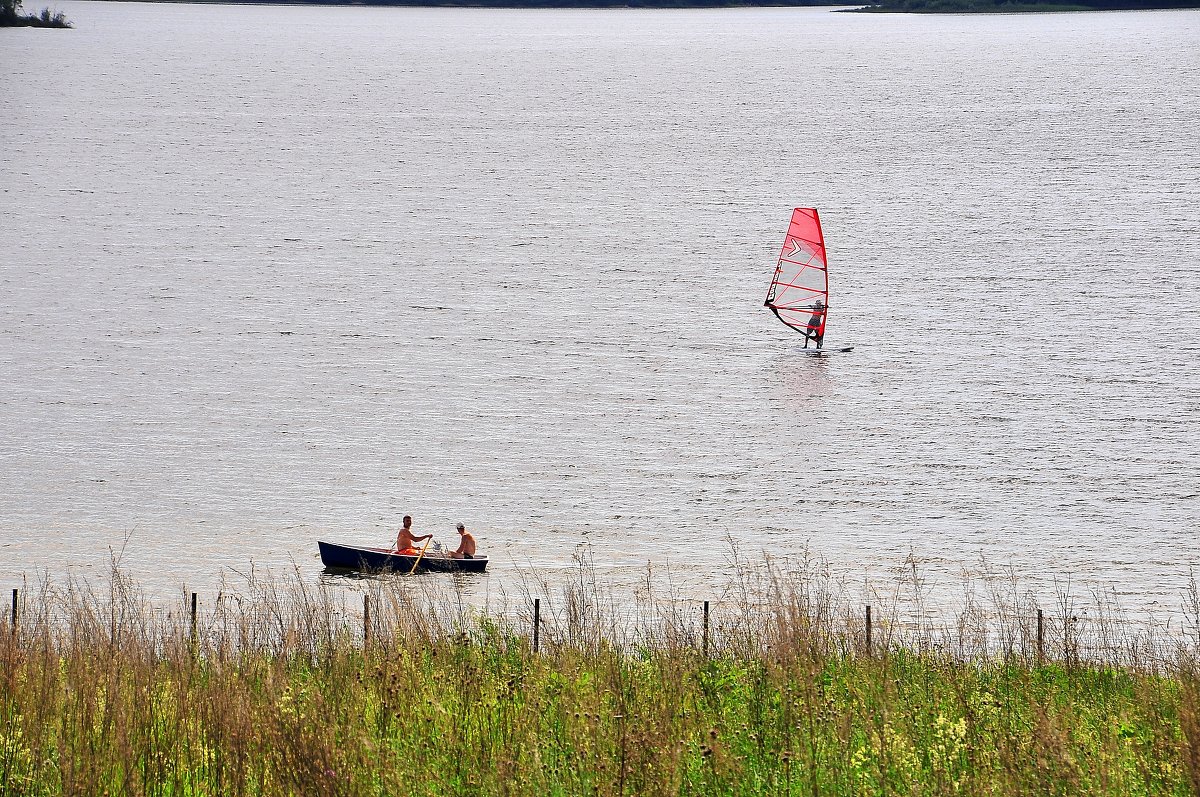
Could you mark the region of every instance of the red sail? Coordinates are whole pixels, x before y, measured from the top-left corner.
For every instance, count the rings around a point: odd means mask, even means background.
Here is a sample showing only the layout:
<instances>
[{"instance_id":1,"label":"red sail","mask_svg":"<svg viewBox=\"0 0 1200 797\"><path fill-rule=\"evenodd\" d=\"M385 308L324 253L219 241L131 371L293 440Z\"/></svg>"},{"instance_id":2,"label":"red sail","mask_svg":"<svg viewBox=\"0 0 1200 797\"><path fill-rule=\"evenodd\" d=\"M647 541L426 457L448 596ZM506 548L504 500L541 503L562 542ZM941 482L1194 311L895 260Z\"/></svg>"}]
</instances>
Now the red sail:
<instances>
[{"instance_id":1,"label":"red sail","mask_svg":"<svg viewBox=\"0 0 1200 797\"><path fill-rule=\"evenodd\" d=\"M826 254L818 213L815 208L796 208L793 213L765 303L784 324L804 334L821 345L825 329L828 306L828 290Z\"/></svg>"}]
</instances>

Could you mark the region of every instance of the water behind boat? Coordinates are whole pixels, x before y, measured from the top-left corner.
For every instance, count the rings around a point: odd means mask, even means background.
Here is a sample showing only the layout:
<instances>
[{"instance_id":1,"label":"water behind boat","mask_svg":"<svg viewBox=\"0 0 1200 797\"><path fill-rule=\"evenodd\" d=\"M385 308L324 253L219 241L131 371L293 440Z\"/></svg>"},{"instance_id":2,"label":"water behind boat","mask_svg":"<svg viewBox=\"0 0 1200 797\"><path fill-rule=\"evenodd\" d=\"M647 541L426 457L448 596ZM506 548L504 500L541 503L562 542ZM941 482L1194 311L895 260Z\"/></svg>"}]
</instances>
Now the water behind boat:
<instances>
[{"instance_id":1,"label":"water behind boat","mask_svg":"<svg viewBox=\"0 0 1200 797\"><path fill-rule=\"evenodd\" d=\"M961 571L1011 564L1033 589L1052 592L1055 580L1115 587L1131 609L1173 608L1200 549L1196 232L1200 231L1200 154L1195 135L1200 17L1195 11L986 16L851 15L820 9L577 11L244 7L62 2L75 31L0 30L0 212L0 572L17 587L22 574L103 573L111 550L156 595L215 588L222 574L261 567L318 573L316 539L385 545L405 512L449 544L460 519L476 532L494 565L464 589L477 601L511 586L517 564L554 578L588 550L602 578L626 586L644 578L647 561L687 593L708 598L726 581L730 538L747 554L799 555L807 546L853 578L887 579L912 553L936 584L955 585ZM760 305L791 209L820 207L832 270L827 344L855 346L850 354L814 360Z\"/></svg>"}]
</instances>

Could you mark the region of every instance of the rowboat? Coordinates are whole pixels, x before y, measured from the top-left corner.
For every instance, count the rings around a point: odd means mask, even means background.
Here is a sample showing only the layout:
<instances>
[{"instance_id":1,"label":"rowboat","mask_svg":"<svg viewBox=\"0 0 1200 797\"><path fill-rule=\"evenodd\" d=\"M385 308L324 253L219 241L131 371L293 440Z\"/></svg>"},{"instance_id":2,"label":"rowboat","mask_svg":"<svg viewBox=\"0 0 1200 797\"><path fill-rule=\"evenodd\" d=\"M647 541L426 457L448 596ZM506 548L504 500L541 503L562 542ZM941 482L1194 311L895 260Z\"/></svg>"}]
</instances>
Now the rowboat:
<instances>
[{"instance_id":1,"label":"rowboat","mask_svg":"<svg viewBox=\"0 0 1200 797\"><path fill-rule=\"evenodd\" d=\"M441 572L484 572L489 559L485 556L478 556L472 559L452 558L441 552L427 553L423 556L398 554L393 549L345 545L318 541L321 559L326 567L339 569L411 572L416 564L416 572L436 571Z\"/></svg>"}]
</instances>

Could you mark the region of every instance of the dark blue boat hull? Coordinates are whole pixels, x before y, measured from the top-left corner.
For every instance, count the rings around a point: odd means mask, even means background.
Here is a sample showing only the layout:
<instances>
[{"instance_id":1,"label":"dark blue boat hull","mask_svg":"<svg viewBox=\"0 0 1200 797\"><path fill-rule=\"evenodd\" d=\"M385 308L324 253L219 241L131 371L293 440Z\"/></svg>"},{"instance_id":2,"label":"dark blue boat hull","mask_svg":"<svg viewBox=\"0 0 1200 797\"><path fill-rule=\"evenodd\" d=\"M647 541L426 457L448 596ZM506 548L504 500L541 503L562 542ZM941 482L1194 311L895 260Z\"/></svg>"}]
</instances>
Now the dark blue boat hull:
<instances>
[{"instance_id":1,"label":"dark blue boat hull","mask_svg":"<svg viewBox=\"0 0 1200 797\"><path fill-rule=\"evenodd\" d=\"M428 553L423 557L397 554L384 549L341 545L318 541L321 559L326 567L341 569L410 572L416 563L416 572L485 572L488 560L486 556L469 559L450 558L440 554L435 556Z\"/></svg>"}]
</instances>

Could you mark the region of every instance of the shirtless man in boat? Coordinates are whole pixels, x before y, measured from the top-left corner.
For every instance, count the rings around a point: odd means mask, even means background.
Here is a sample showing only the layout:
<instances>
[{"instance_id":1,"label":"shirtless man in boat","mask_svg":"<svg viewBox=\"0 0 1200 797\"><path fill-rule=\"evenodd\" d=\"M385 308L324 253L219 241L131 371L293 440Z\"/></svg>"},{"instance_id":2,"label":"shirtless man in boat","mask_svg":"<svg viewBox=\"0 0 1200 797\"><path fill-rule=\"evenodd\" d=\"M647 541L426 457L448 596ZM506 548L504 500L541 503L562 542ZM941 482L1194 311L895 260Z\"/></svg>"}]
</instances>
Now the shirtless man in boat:
<instances>
[{"instance_id":1,"label":"shirtless man in boat","mask_svg":"<svg viewBox=\"0 0 1200 797\"><path fill-rule=\"evenodd\" d=\"M433 534L429 534L422 536L414 536L411 529L412 520L411 516L403 516L403 524L397 535L395 550L399 553L404 554L416 554L420 552L414 547L416 542L427 540L431 538Z\"/></svg>"},{"instance_id":2,"label":"shirtless man in boat","mask_svg":"<svg viewBox=\"0 0 1200 797\"><path fill-rule=\"evenodd\" d=\"M456 527L461 539L459 548L455 551L449 553L450 558L465 559L473 559L476 551L476 542L474 537L465 528L464 524L458 523Z\"/></svg>"}]
</instances>

